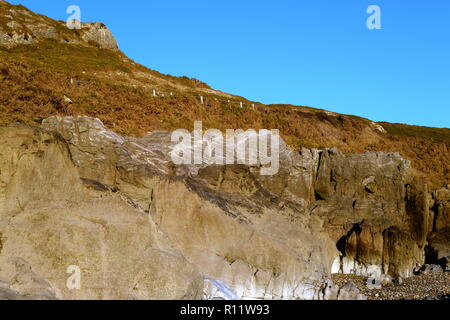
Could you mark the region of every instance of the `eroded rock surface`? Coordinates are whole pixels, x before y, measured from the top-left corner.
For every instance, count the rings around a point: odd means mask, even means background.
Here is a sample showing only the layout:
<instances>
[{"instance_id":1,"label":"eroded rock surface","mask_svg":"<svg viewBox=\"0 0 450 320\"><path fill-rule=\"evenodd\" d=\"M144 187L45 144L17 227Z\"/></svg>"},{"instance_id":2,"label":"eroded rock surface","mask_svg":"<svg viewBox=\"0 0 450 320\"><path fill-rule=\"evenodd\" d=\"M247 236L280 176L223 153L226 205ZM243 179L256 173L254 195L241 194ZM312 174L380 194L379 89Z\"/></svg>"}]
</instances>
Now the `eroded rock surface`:
<instances>
[{"instance_id":1,"label":"eroded rock surface","mask_svg":"<svg viewBox=\"0 0 450 320\"><path fill-rule=\"evenodd\" d=\"M61 136L41 129L17 126L0 129L0 297L8 299L197 299L202 297L203 278L195 266L187 261L180 252L174 249L164 234L160 231L151 218L130 199L116 190L94 183L83 182L74 164L67 144ZM79 290L69 288L66 283L71 275L66 272L70 266L79 266L81 285Z\"/></svg>"},{"instance_id":2,"label":"eroded rock surface","mask_svg":"<svg viewBox=\"0 0 450 320\"><path fill-rule=\"evenodd\" d=\"M221 281L241 298L290 299L320 299L324 297L323 287L331 273L358 274L380 278L386 275L393 277L408 277L425 263L425 250L429 236L437 221L430 207L432 200L425 185L411 176L408 162L398 154L369 152L361 155L346 155L336 149L291 151L280 141L280 171L274 176L262 176L258 167L239 165L220 166L205 164L194 166L174 166L168 153L174 148L169 133L155 132L144 138L129 138L120 136L109 130L98 120L83 117L71 118L52 117L44 121L43 128L60 133L67 142L73 159L82 178L115 188L148 213L177 249L207 277ZM445 192L441 192L436 198L443 200Z\"/></svg>"},{"instance_id":3,"label":"eroded rock surface","mask_svg":"<svg viewBox=\"0 0 450 320\"><path fill-rule=\"evenodd\" d=\"M428 246L426 251L427 255L427 262L434 264L440 264L445 270L450 271L450 184L446 187L435 191L433 195L433 199L430 203L430 215L434 216L434 223L430 230L431 232L428 237L429 246Z\"/></svg>"},{"instance_id":4,"label":"eroded rock surface","mask_svg":"<svg viewBox=\"0 0 450 320\"><path fill-rule=\"evenodd\" d=\"M446 225L447 189L438 191L431 197L426 186L411 176L408 162L397 154L373 153L346 155L336 149L291 151L280 141L280 169L277 175L263 176L259 166L202 164L177 166L172 163L170 153L174 146L169 132L154 132L143 138L123 137L106 128L100 120L83 117L52 117L44 121L41 128L18 126L0 129L0 296L10 299L142 299L223 298L216 286L241 299L363 299L352 287L337 288L329 281L332 273L360 274L376 278L409 277L424 264L427 257L439 247L438 258L447 254ZM81 290L67 289L67 267L80 266L83 277Z\"/></svg>"},{"instance_id":5,"label":"eroded rock surface","mask_svg":"<svg viewBox=\"0 0 450 320\"><path fill-rule=\"evenodd\" d=\"M9 47L13 47L19 45L27 45L37 43L44 40L53 40L65 43L92 45L107 49L118 50L118 44L111 31L103 23L82 23L78 22L73 25L77 27L75 31L73 27L68 27L66 21L56 21L44 16L35 13L19 5L12 5L5 1L0 1L0 44Z\"/></svg>"}]
</instances>

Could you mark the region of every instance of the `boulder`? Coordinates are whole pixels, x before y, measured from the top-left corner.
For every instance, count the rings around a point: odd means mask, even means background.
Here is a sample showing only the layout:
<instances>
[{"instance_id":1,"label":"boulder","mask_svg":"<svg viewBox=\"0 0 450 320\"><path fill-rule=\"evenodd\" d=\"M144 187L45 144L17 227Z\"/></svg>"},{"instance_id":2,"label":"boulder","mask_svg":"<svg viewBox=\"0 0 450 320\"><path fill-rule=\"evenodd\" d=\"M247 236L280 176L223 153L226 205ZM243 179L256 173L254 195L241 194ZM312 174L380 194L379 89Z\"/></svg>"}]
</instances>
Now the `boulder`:
<instances>
[{"instance_id":1,"label":"boulder","mask_svg":"<svg viewBox=\"0 0 450 320\"><path fill-rule=\"evenodd\" d=\"M77 30L71 30L74 28L68 28L65 21L55 21L31 11L22 6L12 5L5 1L0 1L0 18L6 22L3 27L0 27L0 45L10 47L33 44L49 40L55 40L64 43L95 46L100 48L114 50L118 50L118 44L111 31L102 23L79 23Z\"/></svg>"},{"instance_id":2,"label":"boulder","mask_svg":"<svg viewBox=\"0 0 450 320\"><path fill-rule=\"evenodd\" d=\"M127 197L116 190L98 188L102 184L88 184L81 180L74 164L67 144L61 136L42 129L23 126L0 128L0 297L6 299L198 299L202 297L203 279L197 268L186 260L180 252L175 249L149 216ZM74 266L80 270L80 287L75 289L69 286L70 270Z\"/></svg>"},{"instance_id":3,"label":"boulder","mask_svg":"<svg viewBox=\"0 0 450 320\"><path fill-rule=\"evenodd\" d=\"M336 285L334 284L332 280L327 280L326 282L325 280L324 286L322 290L322 294L321 298L324 300L337 300L338 298L340 288Z\"/></svg>"},{"instance_id":4,"label":"boulder","mask_svg":"<svg viewBox=\"0 0 450 320\"><path fill-rule=\"evenodd\" d=\"M337 300L367 300L367 297L360 292L360 291L352 281L349 281L348 283L341 288L340 289L338 295Z\"/></svg>"},{"instance_id":5,"label":"boulder","mask_svg":"<svg viewBox=\"0 0 450 320\"><path fill-rule=\"evenodd\" d=\"M118 49L118 44L112 33L104 24L100 23L82 23L82 29L81 27L82 35L82 39L86 42L92 42L96 43L99 47L109 49Z\"/></svg>"},{"instance_id":6,"label":"boulder","mask_svg":"<svg viewBox=\"0 0 450 320\"><path fill-rule=\"evenodd\" d=\"M382 285L387 285L392 283L393 282L393 278L389 275L385 274L383 274L380 278L379 280Z\"/></svg>"},{"instance_id":7,"label":"boulder","mask_svg":"<svg viewBox=\"0 0 450 320\"><path fill-rule=\"evenodd\" d=\"M382 289L382 285L381 280L373 277L370 278L369 277L366 281L367 288L370 290L380 290Z\"/></svg>"},{"instance_id":8,"label":"boulder","mask_svg":"<svg viewBox=\"0 0 450 320\"><path fill-rule=\"evenodd\" d=\"M443 269L440 265L427 264L421 269L421 273L427 275L438 275L443 274L444 270Z\"/></svg>"}]
</instances>

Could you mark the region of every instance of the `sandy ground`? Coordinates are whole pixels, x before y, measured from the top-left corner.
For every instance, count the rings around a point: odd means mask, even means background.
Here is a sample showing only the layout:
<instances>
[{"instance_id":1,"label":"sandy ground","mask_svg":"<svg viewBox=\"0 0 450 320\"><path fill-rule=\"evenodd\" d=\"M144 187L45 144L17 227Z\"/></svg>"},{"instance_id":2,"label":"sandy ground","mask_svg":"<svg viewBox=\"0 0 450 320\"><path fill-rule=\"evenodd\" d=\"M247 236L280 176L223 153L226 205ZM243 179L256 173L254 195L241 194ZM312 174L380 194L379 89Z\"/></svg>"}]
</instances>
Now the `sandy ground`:
<instances>
[{"instance_id":1,"label":"sandy ground","mask_svg":"<svg viewBox=\"0 0 450 320\"><path fill-rule=\"evenodd\" d=\"M340 287L344 285L349 281L353 282L363 294L367 296L369 300L411 300L436 299L437 297L440 299L450 299L450 273L446 272L445 274L435 275L418 275L407 279L403 279L403 284L397 284L393 283L382 286L382 289L370 289L367 285L367 277L348 275L333 275L333 281Z\"/></svg>"}]
</instances>

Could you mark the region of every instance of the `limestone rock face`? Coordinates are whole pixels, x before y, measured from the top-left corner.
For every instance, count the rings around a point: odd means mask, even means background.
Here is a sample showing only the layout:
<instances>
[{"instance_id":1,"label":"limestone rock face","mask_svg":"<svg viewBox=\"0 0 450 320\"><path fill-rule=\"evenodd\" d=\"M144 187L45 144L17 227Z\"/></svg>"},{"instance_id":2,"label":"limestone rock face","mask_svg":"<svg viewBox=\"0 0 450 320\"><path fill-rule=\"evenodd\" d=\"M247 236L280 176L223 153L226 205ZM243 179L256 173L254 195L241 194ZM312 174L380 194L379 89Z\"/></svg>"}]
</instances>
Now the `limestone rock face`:
<instances>
[{"instance_id":1,"label":"limestone rock face","mask_svg":"<svg viewBox=\"0 0 450 320\"><path fill-rule=\"evenodd\" d=\"M195 165L174 165L169 156L174 147L169 132L154 132L143 138L123 137L106 128L100 120L83 117L52 117L43 122L42 129L23 127L1 128L0 173L0 295L9 298L57 299L61 298L120 299L242 298L259 299L364 299L353 287L337 288L330 282L331 273L350 273L379 278L383 275L409 277L425 263L425 253L430 251L430 244L446 243L441 233L430 234L438 224L433 209L447 206L446 190L438 192L431 198L426 186L411 176L408 162L395 153L370 153L348 156L336 149L292 151L280 140L280 171L272 176L261 176L260 166L199 164ZM83 284L80 290L70 290L67 286L69 266L80 266Z\"/></svg>"},{"instance_id":2,"label":"limestone rock face","mask_svg":"<svg viewBox=\"0 0 450 320\"><path fill-rule=\"evenodd\" d=\"M450 228L450 185L449 187L440 189L435 192L436 207L435 228L436 231L439 232Z\"/></svg>"},{"instance_id":3,"label":"limestone rock face","mask_svg":"<svg viewBox=\"0 0 450 320\"><path fill-rule=\"evenodd\" d=\"M429 200L427 187L411 177L408 162L395 153L390 154L370 152L359 155L344 155L338 149L320 150L303 150L299 153L292 152L281 140L280 145L280 171L274 176L262 176L258 167L240 165L218 166L209 164L176 166L172 164L169 154L173 147L169 133L155 132L144 138L122 137L107 129L99 120L82 117L52 118L43 121L43 128L60 133L68 143L74 161L83 179L108 185L119 190L151 215L157 225L168 237L171 243L208 278L220 281L240 298L288 299L292 298L319 299L324 298L323 287L332 272L352 273L379 277L383 274L406 277L411 276L414 270L424 264L427 235L434 222L429 210Z\"/></svg>"},{"instance_id":4,"label":"limestone rock face","mask_svg":"<svg viewBox=\"0 0 450 320\"><path fill-rule=\"evenodd\" d=\"M100 23L82 23L82 29L84 32L82 36L82 39L87 42L92 41L97 44L102 48L113 49L118 49L118 44L111 31L107 27Z\"/></svg>"},{"instance_id":5,"label":"limestone rock face","mask_svg":"<svg viewBox=\"0 0 450 320\"><path fill-rule=\"evenodd\" d=\"M284 206L281 199L272 199L246 166L211 166L199 165L196 169L189 166L174 168L168 155L171 149L170 134L157 132L141 139L121 137L108 130L97 120L82 117L74 118L64 118L52 117L43 122L43 128L59 132L69 142L70 150L83 178L117 186L144 209L148 209L155 222L168 236L173 245L182 252L187 259L199 267L205 276L225 282L241 298L289 299L294 298L314 299L318 297L318 291L322 282L329 273L333 257L338 254L337 249L326 233L319 231L321 220L304 214L304 209L291 205Z\"/></svg>"},{"instance_id":6,"label":"limestone rock face","mask_svg":"<svg viewBox=\"0 0 450 320\"><path fill-rule=\"evenodd\" d=\"M102 48L115 50L118 49L118 44L111 31L102 23L76 23L77 30L68 27L66 21L56 21L35 13L22 6L18 6L12 5L5 1L0 1L0 19L6 23L0 23L0 44L9 47L20 45L27 45L50 39L65 43L89 45L94 45Z\"/></svg>"},{"instance_id":7,"label":"limestone rock face","mask_svg":"<svg viewBox=\"0 0 450 320\"><path fill-rule=\"evenodd\" d=\"M445 269L450 270L450 185L435 191L433 198L434 201L431 201L431 213L434 217L434 223L430 231L432 231L427 238L429 244L427 253L428 257L427 258L429 263L438 263Z\"/></svg>"},{"instance_id":8,"label":"limestone rock face","mask_svg":"<svg viewBox=\"0 0 450 320\"><path fill-rule=\"evenodd\" d=\"M340 252L332 266L333 272L337 272L370 276L379 276L384 273L389 273L393 276L411 276L414 268L424 264L424 249L428 232L433 223L427 206L428 202L427 190L425 186L412 178L409 172L410 164L398 154L369 152L361 155L344 155L338 149L320 150L303 150L299 153L294 153L282 145L280 154L281 168L278 175L266 177L255 175L265 189L275 195L294 202L312 214L323 219L325 229L337 246Z\"/></svg>"},{"instance_id":9,"label":"limestone rock face","mask_svg":"<svg viewBox=\"0 0 450 320\"><path fill-rule=\"evenodd\" d=\"M150 136L139 139L123 137L106 128L100 120L83 117L52 117L43 121L42 128L57 132L68 142L73 160L77 167L82 178L99 182L106 185L119 187L121 191L128 195L145 210L149 208L152 190L163 176L169 176L173 174L173 166L169 158L170 144L170 135L156 132Z\"/></svg>"},{"instance_id":10,"label":"limestone rock face","mask_svg":"<svg viewBox=\"0 0 450 320\"><path fill-rule=\"evenodd\" d=\"M174 249L164 234L160 231L151 218L126 196L99 183L90 183L81 179L74 164L67 144L61 136L41 129L18 126L0 129L0 298L11 299L197 299L202 297L203 278L194 265L189 263L180 252ZM79 268L80 289L68 286L71 275L67 273L72 265Z\"/></svg>"},{"instance_id":11,"label":"limestone rock face","mask_svg":"<svg viewBox=\"0 0 450 320\"><path fill-rule=\"evenodd\" d=\"M327 300L367 300L367 297L363 294L360 291L352 281L347 282L345 285L340 288L334 284L332 280L327 280L325 283L320 295L320 299Z\"/></svg>"},{"instance_id":12,"label":"limestone rock face","mask_svg":"<svg viewBox=\"0 0 450 320\"><path fill-rule=\"evenodd\" d=\"M1 143L0 148L0 214L19 212L30 203L37 201L47 202L58 201L80 201L83 196L82 186L77 171L70 158L70 152L65 141L59 136L41 129L18 126L16 127L0 128Z\"/></svg>"},{"instance_id":13,"label":"limestone rock face","mask_svg":"<svg viewBox=\"0 0 450 320\"><path fill-rule=\"evenodd\" d=\"M149 222L147 215L136 211L117 197L107 197L75 205L64 203L49 208L41 206L26 211L1 223L2 238L5 239L0 257L1 270L0 274L3 281L10 284L10 288L23 295L44 296L46 286L33 289L38 284L15 280L19 275L16 270L8 268L7 262L19 254L21 259L31 265L33 272L43 278L53 294L47 296L62 299L195 299L201 297L203 282L196 269L184 259L182 255L171 249L166 240L153 224ZM66 286L71 274L66 273L71 265L80 267L81 286L79 290L71 290Z\"/></svg>"},{"instance_id":14,"label":"limestone rock face","mask_svg":"<svg viewBox=\"0 0 450 320\"><path fill-rule=\"evenodd\" d=\"M336 242L342 255L336 263L335 271L346 273L354 273L369 276L379 276L384 273L394 276L411 276L414 267L422 265L424 261L423 249L425 245L428 209L420 203L427 190L416 190L409 175L409 163L397 154L387 154L371 152L360 155L345 155L334 149L321 152L314 188L317 201L311 208L312 213L325 219L325 227Z\"/></svg>"},{"instance_id":15,"label":"limestone rock face","mask_svg":"<svg viewBox=\"0 0 450 320\"><path fill-rule=\"evenodd\" d=\"M52 26L48 25L44 23L39 23L35 25L31 24L27 25L28 29L30 29L32 34L38 39L44 38L45 39L58 39L59 35L56 28Z\"/></svg>"},{"instance_id":16,"label":"limestone rock face","mask_svg":"<svg viewBox=\"0 0 450 320\"><path fill-rule=\"evenodd\" d=\"M9 33L6 32L2 29L0 29L0 45L5 45L9 47L10 47L23 44L31 44L35 42L31 33L19 33L15 32Z\"/></svg>"},{"instance_id":17,"label":"limestone rock face","mask_svg":"<svg viewBox=\"0 0 450 320\"><path fill-rule=\"evenodd\" d=\"M193 180L175 180L164 180L153 191L154 200L150 211L156 223L169 237L175 246L183 252L188 260L201 267L203 272L209 277L223 281L242 299L292 299L296 298L309 299L318 298L318 289L329 273L333 254L337 254L337 250L326 234L319 230L320 220L309 217L288 206L280 210L279 206L263 198L243 196L237 193L209 189Z\"/></svg>"},{"instance_id":18,"label":"limestone rock face","mask_svg":"<svg viewBox=\"0 0 450 320\"><path fill-rule=\"evenodd\" d=\"M367 300L367 296L366 298L363 294L362 295L354 283L350 282L347 283L347 284L340 289L338 295L337 300Z\"/></svg>"}]
</instances>

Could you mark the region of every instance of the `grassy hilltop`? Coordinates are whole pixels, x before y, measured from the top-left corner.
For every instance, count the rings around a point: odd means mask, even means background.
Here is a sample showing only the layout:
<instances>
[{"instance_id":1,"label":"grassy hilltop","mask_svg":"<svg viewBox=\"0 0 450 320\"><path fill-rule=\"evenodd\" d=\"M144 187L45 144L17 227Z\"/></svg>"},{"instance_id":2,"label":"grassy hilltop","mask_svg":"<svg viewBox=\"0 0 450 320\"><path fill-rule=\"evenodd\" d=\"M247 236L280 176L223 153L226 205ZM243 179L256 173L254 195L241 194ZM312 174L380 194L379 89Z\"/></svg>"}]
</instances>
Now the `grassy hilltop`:
<instances>
[{"instance_id":1,"label":"grassy hilltop","mask_svg":"<svg viewBox=\"0 0 450 320\"><path fill-rule=\"evenodd\" d=\"M294 149L337 147L347 153L360 153L368 150L398 152L411 161L416 175L426 178L435 187L450 183L450 129L441 129L386 123L376 124L369 120L354 116L334 113L309 107L286 105L265 105L230 94L211 89L207 84L195 79L165 75L147 68L132 61L121 51L102 48L93 42L76 41L83 35L83 30L68 30L62 23L34 13L22 6L14 6L2 1L0 5L0 34L33 34L32 24L52 26L58 34L58 38L44 39L36 37L34 43L11 46L0 45L0 125L4 126L17 122L38 126L43 119L53 115L83 115L100 118L108 127L122 134L134 136L142 136L153 130L171 130L179 128L192 129L194 120L202 120L205 128L279 129L286 142ZM205 104L200 103L199 96L205 97ZM383 133L377 125L381 125L387 131ZM153 97L153 89L158 91L157 97ZM242 109L239 105L240 101L246 103ZM17 24L11 24L11 16ZM73 102L67 102L66 96Z\"/></svg>"}]
</instances>

